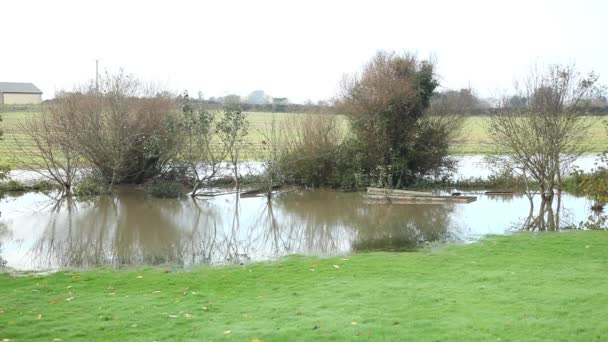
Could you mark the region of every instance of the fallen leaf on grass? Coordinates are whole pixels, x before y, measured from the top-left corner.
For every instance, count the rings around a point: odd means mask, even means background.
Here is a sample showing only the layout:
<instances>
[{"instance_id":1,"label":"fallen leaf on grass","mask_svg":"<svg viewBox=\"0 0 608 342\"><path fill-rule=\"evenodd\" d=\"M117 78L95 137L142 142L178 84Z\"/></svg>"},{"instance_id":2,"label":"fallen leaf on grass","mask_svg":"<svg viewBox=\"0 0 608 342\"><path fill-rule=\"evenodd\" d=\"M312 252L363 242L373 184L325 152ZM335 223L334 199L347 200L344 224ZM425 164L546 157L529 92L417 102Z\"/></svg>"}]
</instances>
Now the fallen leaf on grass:
<instances>
[{"instance_id":1,"label":"fallen leaf on grass","mask_svg":"<svg viewBox=\"0 0 608 342\"><path fill-rule=\"evenodd\" d=\"M74 298L75 297L70 297L65 300L69 301L72 301Z\"/></svg>"},{"instance_id":2,"label":"fallen leaf on grass","mask_svg":"<svg viewBox=\"0 0 608 342\"><path fill-rule=\"evenodd\" d=\"M54 338L53 341L55 342L59 342L63 340L60 338Z\"/></svg>"},{"instance_id":3,"label":"fallen leaf on grass","mask_svg":"<svg viewBox=\"0 0 608 342\"><path fill-rule=\"evenodd\" d=\"M357 325L357 322L356 321L352 321L351 324L352 325Z\"/></svg>"},{"instance_id":4,"label":"fallen leaf on grass","mask_svg":"<svg viewBox=\"0 0 608 342\"><path fill-rule=\"evenodd\" d=\"M206 307L202 307L203 310L206 311L209 309Z\"/></svg>"},{"instance_id":5,"label":"fallen leaf on grass","mask_svg":"<svg viewBox=\"0 0 608 342\"><path fill-rule=\"evenodd\" d=\"M161 293L161 291L153 291L152 293L156 294L157 293Z\"/></svg>"},{"instance_id":6,"label":"fallen leaf on grass","mask_svg":"<svg viewBox=\"0 0 608 342\"><path fill-rule=\"evenodd\" d=\"M44 316L40 314L38 315L37 315L36 319L39 320L41 320L43 317Z\"/></svg>"},{"instance_id":7,"label":"fallen leaf on grass","mask_svg":"<svg viewBox=\"0 0 608 342\"><path fill-rule=\"evenodd\" d=\"M230 334L231 332L231 330L226 330L228 331L224 331L224 334Z\"/></svg>"},{"instance_id":8,"label":"fallen leaf on grass","mask_svg":"<svg viewBox=\"0 0 608 342\"><path fill-rule=\"evenodd\" d=\"M338 265L333 265L334 268L338 269L341 267Z\"/></svg>"},{"instance_id":9,"label":"fallen leaf on grass","mask_svg":"<svg viewBox=\"0 0 608 342\"><path fill-rule=\"evenodd\" d=\"M144 278L143 277L143 275L139 275L135 278L140 279Z\"/></svg>"},{"instance_id":10,"label":"fallen leaf on grass","mask_svg":"<svg viewBox=\"0 0 608 342\"><path fill-rule=\"evenodd\" d=\"M71 286L67 286L66 289L70 289L74 287L70 285Z\"/></svg>"},{"instance_id":11,"label":"fallen leaf on grass","mask_svg":"<svg viewBox=\"0 0 608 342\"><path fill-rule=\"evenodd\" d=\"M191 314L187 313L183 315L185 316L183 317L187 318L191 318L194 316Z\"/></svg>"},{"instance_id":12,"label":"fallen leaf on grass","mask_svg":"<svg viewBox=\"0 0 608 342\"><path fill-rule=\"evenodd\" d=\"M168 315L169 318L176 318L179 316L175 315Z\"/></svg>"},{"instance_id":13,"label":"fallen leaf on grass","mask_svg":"<svg viewBox=\"0 0 608 342\"><path fill-rule=\"evenodd\" d=\"M263 341L257 338L255 338L250 341L252 342L263 342Z\"/></svg>"}]
</instances>

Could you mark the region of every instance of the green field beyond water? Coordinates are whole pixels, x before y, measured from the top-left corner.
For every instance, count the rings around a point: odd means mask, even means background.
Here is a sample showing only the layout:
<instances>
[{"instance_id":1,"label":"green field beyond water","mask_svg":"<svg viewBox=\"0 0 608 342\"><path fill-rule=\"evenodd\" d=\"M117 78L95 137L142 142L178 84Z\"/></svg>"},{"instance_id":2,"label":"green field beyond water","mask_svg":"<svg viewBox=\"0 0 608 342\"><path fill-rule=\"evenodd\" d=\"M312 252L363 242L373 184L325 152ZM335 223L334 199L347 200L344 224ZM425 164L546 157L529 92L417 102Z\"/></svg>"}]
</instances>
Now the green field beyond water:
<instances>
[{"instance_id":1,"label":"green field beyond water","mask_svg":"<svg viewBox=\"0 0 608 342\"><path fill-rule=\"evenodd\" d=\"M488 116L467 116L465 120L456 144L451 147L451 154L483 154L492 153L496 150L491 146L491 140L487 132ZM268 113L253 112L248 114L248 118L251 124L248 140L252 146L259 146L264 139L262 132L267 132L270 128L273 116L276 118L276 125L279 130L293 122L295 118L301 117L302 114ZM3 119L1 125L5 132L4 139L0 143L0 161L7 162L10 155L15 149L15 135L25 137L18 124L27 115L33 115L23 112L9 112L1 114ZM608 132L603 122L604 118L598 117L590 117L591 127L587 140L583 143L589 146L589 152L598 153L608 150ZM250 159L255 159L254 153L250 151L245 151L245 158ZM342 116L337 117L344 123L343 128L348 129L346 119ZM28 145L29 141L26 137L23 144Z\"/></svg>"},{"instance_id":2,"label":"green field beyond water","mask_svg":"<svg viewBox=\"0 0 608 342\"><path fill-rule=\"evenodd\" d=\"M289 257L278 262L239 266L198 268L187 272L164 269L64 271L44 276L21 274L0 274L0 339L15 341L71 341L78 340L125 341L410 341L608 341L608 233L598 231L538 234L526 233L503 237L490 237L473 245L444 247L415 253L366 253L326 259L299 257Z\"/></svg>"}]
</instances>

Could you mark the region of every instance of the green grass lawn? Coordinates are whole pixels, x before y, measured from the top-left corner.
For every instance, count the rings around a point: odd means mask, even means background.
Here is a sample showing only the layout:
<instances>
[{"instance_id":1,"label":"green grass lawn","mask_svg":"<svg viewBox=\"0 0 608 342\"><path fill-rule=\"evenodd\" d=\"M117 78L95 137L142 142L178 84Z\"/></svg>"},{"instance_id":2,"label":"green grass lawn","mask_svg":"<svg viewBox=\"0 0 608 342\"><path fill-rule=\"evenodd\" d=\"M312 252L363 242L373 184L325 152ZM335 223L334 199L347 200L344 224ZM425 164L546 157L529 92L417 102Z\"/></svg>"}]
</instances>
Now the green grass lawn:
<instances>
[{"instance_id":1,"label":"green grass lawn","mask_svg":"<svg viewBox=\"0 0 608 342\"><path fill-rule=\"evenodd\" d=\"M466 118L458 139L457 143L450 148L451 154L481 154L492 153L496 150L491 146L491 140L487 132L488 116L470 116ZM273 115L276 119L276 125L280 129L302 115L301 114L271 113L263 113L256 112L247 114L251 125L247 139L250 145L244 152L245 159L256 159L256 151L261 146L261 142L265 139L262 132L268 132ZM25 112L6 112L1 114L4 121L0 125L5 131L4 138L0 143L0 162L9 162L9 157L15 149L16 144L15 137L20 137L20 143L26 146L31 143L20 129L18 123L27 115L32 115ZM598 153L608 150L608 132L600 117L593 117L589 119L592 123L586 143L589 147L589 152ZM339 116L339 120L344 123L344 128L348 130L346 120L343 116Z\"/></svg>"},{"instance_id":2,"label":"green grass lawn","mask_svg":"<svg viewBox=\"0 0 608 342\"><path fill-rule=\"evenodd\" d=\"M443 247L412 253L370 253L323 259L299 257L289 257L278 262L228 267L204 267L189 271L166 271L162 269L66 271L44 276L21 274L0 274L0 337L16 341L90 340L113 341L225 341L357 341L606 341L608 335L608 232L594 231L538 234L524 233L508 237L491 237L472 245Z\"/></svg>"}]
</instances>

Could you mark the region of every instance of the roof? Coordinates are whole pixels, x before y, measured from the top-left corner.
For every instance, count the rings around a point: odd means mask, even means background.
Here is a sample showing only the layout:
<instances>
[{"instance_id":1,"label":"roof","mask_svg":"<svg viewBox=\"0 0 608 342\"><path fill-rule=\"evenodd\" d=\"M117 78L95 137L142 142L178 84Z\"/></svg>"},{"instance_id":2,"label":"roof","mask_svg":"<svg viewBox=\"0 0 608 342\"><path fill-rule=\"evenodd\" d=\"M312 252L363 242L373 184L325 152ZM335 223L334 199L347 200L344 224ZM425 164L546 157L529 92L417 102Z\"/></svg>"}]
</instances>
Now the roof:
<instances>
[{"instance_id":1,"label":"roof","mask_svg":"<svg viewBox=\"0 0 608 342\"><path fill-rule=\"evenodd\" d=\"M23 93L38 94L42 94L42 91L38 88L32 83L28 83L6 82L0 82L0 93Z\"/></svg>"}]
</instances>

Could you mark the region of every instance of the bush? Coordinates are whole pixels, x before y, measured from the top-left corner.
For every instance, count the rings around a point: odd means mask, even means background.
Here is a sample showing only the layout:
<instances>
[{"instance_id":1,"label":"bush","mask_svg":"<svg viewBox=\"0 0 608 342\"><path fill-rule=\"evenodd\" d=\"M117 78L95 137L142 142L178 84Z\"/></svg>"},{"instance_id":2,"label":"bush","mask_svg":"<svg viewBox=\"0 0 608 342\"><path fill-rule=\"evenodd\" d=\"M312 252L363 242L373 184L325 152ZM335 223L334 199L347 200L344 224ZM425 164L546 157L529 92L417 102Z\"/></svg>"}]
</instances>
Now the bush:
<instances>
[{"instance_id":1,"label":"bush","mask_svg":"<svg viewBox=\"0 0 608 342\"><path fill-rule=\"evenodd\" d=\"M0 164L0 181L3 181L8 179L10 174L11 169L9 165L5 164ZM0 135L1 137L1 132Z\"/></svg>"},{"instance_id":2,"label":"bush","mask_svg":"<svg viewBox=\"0 0 608 342\"><path fill-rule=\"evenodd\" d=\"M102 178L93 176L89 176L80 180L77 185L74 191L74 195L86 197L87 196L94 196L108 194L111 192L109 186Z\"/></svg>"},{"instance_id":3,"label":"bush","mask_svg":"<svg viewBox=\"0 0 608 342\"><path fill-rule=\"evenodd\" d=\"M312 187L337 187L348 188L357 187L360 181L356 173L361 169L360 163L362 152L361 145L353 138L346 138L344 127L339 126L335 116L320 114L309 114L298 118L285 127L284 131L287 136L284 140L286 142L280 163L283 172L290 183Z\"/></svg>"},{"instance_id":4,"label":"bush","mask_svg":"<svg viewBox=\"0 0 608 342\"><path fill-rule=\"evenodd\" d=\"M183 186L180 182L169 180L157 180L150 183L145 188L147 193L154 197L163 198L177 198L183 195Z\"/></svg>"},{"instance_id":5,"label":"bush","mask_svg":"<svg viewBox=\"0 0 608 342\"><path fill-rule=\"evenodd\" d=\"M55 189L57 189L57 185L54 184L47 180L41 180L31 185L30 189L37 191L49 191Z\"/></svg>"},{"instance_id":6,"label":"bush","mask_svg":"<svg viewBox=\"0 0 608 342\"><path fill-rule=\"evenodd\" d=\"M26 191L27 187L22 183L17 181L11 180L11 181L4 183L0 184L0 191Z\"/></svg>"}]
</instances>

